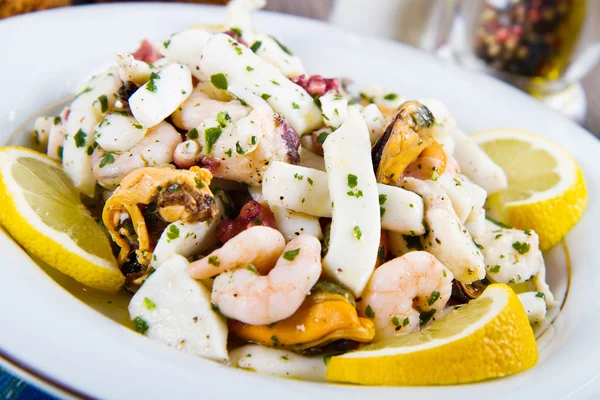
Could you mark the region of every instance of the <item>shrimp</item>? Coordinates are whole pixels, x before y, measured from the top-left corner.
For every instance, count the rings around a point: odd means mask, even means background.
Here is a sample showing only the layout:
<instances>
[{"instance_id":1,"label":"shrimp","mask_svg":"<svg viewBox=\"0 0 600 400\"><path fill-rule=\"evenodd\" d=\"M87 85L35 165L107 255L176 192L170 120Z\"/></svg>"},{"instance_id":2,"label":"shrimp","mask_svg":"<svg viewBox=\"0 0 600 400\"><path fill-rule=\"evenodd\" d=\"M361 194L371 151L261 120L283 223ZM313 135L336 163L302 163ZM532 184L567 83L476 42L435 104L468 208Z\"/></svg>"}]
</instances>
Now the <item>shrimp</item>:
<instances>
[{"instance_id":1,"label":"shrimp","mask_svg":"<svg viewBox=\"0 0 600 400\"><path fill-rule=\"evenodd\" d=\"M197 279L203 279L211 277L224 271L246 266L251 264L262 274L267 274L275 264L277 259L281 254L285 246L285 240L282 234L273 228L261 226L254 226L242 232L228 241L220 248L214 251L206 257L190 264L188 268L188 272L191 277Z\"/></svg>"},{"instance_id":2,"label":"shrimp","mask_svg":"<svg viewBox=\"0 0 600 400\"><path fill-rule=\"evenodd\" d=\"M265 325L277 322L289 317L297 311L321 275L321 243L316 237L308 235L301 235L289 242L272 270L265 276L261 276L251 267L222 273L214 281L211 298L213 303L218 307L223 315L250 325Z\"/></svg>"},{"instance_id":3,"label":"shrimp","mask_svg":"<svg viewBox=\"0 0 600 400\"><path fill-rule=\"evenodd\" d=\"M414 251L392 260L376 269L366 287L358 306L359 314L373 319L376 329L375 340L380 340L389 337L418 331L419 327L434 316L444 308L451 295L453 275L436 257L425 251Z\"/></svg>"},{"instance_id":4,"label":"shrimp","mask_svg":"<svg viewBox=\"0 0 600 400\"><path fill-rule=\"evenodd\" d=\"M147 167L159 166L170 163L173 158L173 153L178 144L182 141L181 136L171 125L166 122L161 122L160 124L148 130L147 134L134 146L128 151L119 153L115 152L107 152L103 149L99 147L95 149L92 155L92 162L94 175L97 181L103 186L107 188L113 188L117 186L123 178L133 171L140 168Z\"/></svg>"},{"instance_id":5,"label":"shrimp","mask_svg":"<svg viewBox=\"0 0 600 400\"><path fill-rule=\"evenodd\" d=\"M486 273L483 255L464 226L455 212L448 194L442 189L438 183L431 181L423 181L408 177L403 179L403 187L422 196L425 208L425 222L430 231L420 238L424 249L431 253L452 271L457 280L463 283L471 283L484 278Z\"/></svg>"}]
</instances>

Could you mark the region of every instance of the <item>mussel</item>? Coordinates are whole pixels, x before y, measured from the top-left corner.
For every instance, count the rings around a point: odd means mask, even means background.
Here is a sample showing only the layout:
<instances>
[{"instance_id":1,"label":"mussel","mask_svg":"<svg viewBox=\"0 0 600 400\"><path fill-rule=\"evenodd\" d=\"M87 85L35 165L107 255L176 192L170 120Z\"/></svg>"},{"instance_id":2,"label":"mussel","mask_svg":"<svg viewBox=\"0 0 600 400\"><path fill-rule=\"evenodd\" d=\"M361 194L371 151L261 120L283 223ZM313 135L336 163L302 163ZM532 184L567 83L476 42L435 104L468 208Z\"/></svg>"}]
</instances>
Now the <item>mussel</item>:
<instances>
[{"instance_id":1,"label":"mussel","mask_svg":"<svg viewBox=\"0 0 600 400\"><path fill-rule=\"evenodd\" d=\"M149 265L153 249L159 236L168 224L180 220L190 223L209 220L216 215L215 201L209 187L212 176L208 170L193 166L190 170L179 170L163 167L149 167L135 170L123 179L119 187L107 201L103 210L102 219L114 242L120 247L118 261L120 266L133 262L145 266ZM136 249L133 255L132 246Z\"/></svg>"},{"instance_id":2,"label":"mussel","mask_svg":"<svg viewBox=\"0 0 600 400\"><path fill-rule=\"evenodd\" d=\"M475 299L481 295L487 286L484 282L480 281L473 282L472 284L465 284L455 279L452 282L452 293L451 298L460 304L468 303L471 300Z\"/></svg>"},{"instance_id":3,"label":"mussel","mask_svg":"<svg viewBox=\"0 0 600 400\"><path fill-rule=\"evenodd\" d=\"M426 106L416 101L408 101L403 103L384 129L384 133L372 148L373 165L376 175L377 181L386 184L391 183L398 179L407 167L426 149L432 145L434 138L434 128L435 118Z\"/></svg>"},{"instance_id":4,"label":"mussel","mask_svg":"<svg viewBox=\"0 0 600 400\"><path fill-rule=\"evenodd\" d=\"M290 350L302 353L314 353L341 347L348 348L355 347L357 342L368 342L372 340L375 334L375 327L371 320L358 317L355 305L355 300L351 292L337 284L324 280L319 280L312 289L310 294L298 310L290 317L274 324L258 326L250 325L234 320L229 320L229 330L236 336L246 341Z\"/></svg>"}]
</instances>

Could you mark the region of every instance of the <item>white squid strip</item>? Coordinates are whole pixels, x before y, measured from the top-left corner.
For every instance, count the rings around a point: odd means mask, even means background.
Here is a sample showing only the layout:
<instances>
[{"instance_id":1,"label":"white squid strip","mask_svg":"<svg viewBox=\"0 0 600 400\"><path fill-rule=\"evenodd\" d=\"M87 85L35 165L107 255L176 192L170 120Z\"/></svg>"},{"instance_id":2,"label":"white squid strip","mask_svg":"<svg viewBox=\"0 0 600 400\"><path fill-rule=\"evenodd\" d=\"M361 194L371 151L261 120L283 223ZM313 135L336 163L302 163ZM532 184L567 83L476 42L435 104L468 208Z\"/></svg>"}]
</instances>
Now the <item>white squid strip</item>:
<instances>
[{"instance_id":1,"label":"white squid strip","mask_svg":"<svg viewBox=\"0 0 600 400\"><path fill-rule=\"evenodd\" d=\"M539 323L545 318L547 310L546 305L543 294L539 292L526 292L517 295L523 306L527 314L529 320L531 324Z\"/></svg>"},{"instance_id":2,"label":"white squid strip","mask_svg":"<svg viewBox=\"0 0 600 400\"><path fill-rule=\"evenodd\" d=\"M132 320L138 318L146 323L148 327L146 335L151 339L186 353L223 362L228 360L227 345L228 330L225 321L213 310L208 289L187 274L186 269L189 264L184 257L176 255L165 262L148 278L131 300L128 308Z\"/></svg>"},{"instance_id":3,"label":"white squid strip","mask_svg":"<svg viewBox=\"0 0 600 400\"><path fill-rule=\"evenodd\" d=\"M37 143L36 144L41 148L45 150L47 148L49 136L51 130L54 125L54 117L40 117L35 120L34 125L34 139Z\"/></svg>"},{"instance_id":4,"label":"white squid strip","mask_svg":"<svg viewBox=\"0 0 600 400\"><path fill-rule=\"evenodd\" d=\"M129 99L129 103L133 115L138 122L145 128L150 128L157 125L175 111L189 96L193 90L190 71L187 66L174 63L165 67L157 74L153 75L147 83L139 88Z\"/></svg>"},{"instance_id":5,"label":"white squid strip","mask_svg":"<svg viewBox=\"0 0 600 400\"><path fill-rule=\"evenodd\" d=\"M459 174L454 176L447 174L443 174L439 177L438 182L444 191L447 193L451 200L453 208L462 223L464 223L473 211L482 208L485 202L487 195L486 190L472 182L467 178Z\"/></svg>"},{"instance_id":6,"label":"white squid strip","mask_svg":"<svg viewBox=\"0 0 600 400\"><path fill-rule=\"evenodd\" d=\"M326 125L336 130L346 120L348 112L348 100L339 94L333 92L329 92L319 98L321 104L321 108L324 121Z\"/></svg>"},{"instance_id":7,"label":"white squid strip","mask_svg":"<svg viewBox=\"0 0 600 400\"><path fill-rule=\"evenodd\" d=\"M270 208L274 215L277 229L282 233L286 240L288 242L301 234L308 234L322 240L323 234L318 217L316 217L300 213L277 206L271 206Z\"/></svg>"},{"instance_id":8,"label":"white squid strip","mask_svg":"<svg viewBox=\"0 0 600 400\"><path fill-rule=\"evenodd\" d=\"M298 212L318 217L332 217L332 203L328 186L327 173L315 169L292 165L280 162L272 162L265 173L263 183L263 198L272 206L279 206ZM385 196L385 204L381 205L386 209L381 220L382 229L394 231L409 235L418 235L426 232L423 224L424 208L422 198L413 192L396 187L377 183L377 189L378 193ZM303 154L309 152L304 150Z\"/></svg>"},{"instance_id":9,"label":"white squid strip","mask_svg":"<svg viewBox=\"0 0 600 400\"><path fill-rule=\"evenodd\" d=\"M116 61L118 65L118 74L122 81L126 82L130 81L139 86L148 81L152 72L159 72L156 68L145 62L140 60L136 60L131 54L116 53Z\"/></svg>"},{"instance_id":10,"label":"white squid strip","mask_svg":"<svg viewBox=\"0 0 600 400\"><path fill-rule=\"evenodd\" d=\"M95 136L95 129L106 113L112 108L117 97L117 91L123 84L115 72L111 71L91 78L84 89L73 102L70 107L70 113L66 125L66 136L63 149L63 168L78 190L85 195L90 197L94 195L96 180L92 171L91 157Z\"/></svg>"},{"instance_id":11,"label":"white squid strip","mask_svg":"<svg viewBox=\"0 0 600 400\"><path fill-rule=\"evenodd\" d=\"M219 197L215 195L217 213L213 219L206 221L190 223L186 223L182 221L177 221L168 225L161 235L158 241L152 257L151 266L156 269L172 256L178 254L185 257L189 257L193 255L202 254L214 247L217 243L215 232L218 225L224 218L224 207Z\"/></svg>"},{"instance_id":12,"label":"white squid strip","mask_svg":"<svg viewBox=\"0 0 600 400\"><path fill-rule=\"evenodd\" d=\"M270 348L259 345L246 345L231 351L229 356L231 365L243 369L248 369L260 373L289 378L313 381L324 382L327 368L325 364L322 356L307 357L288 351Z\"/></svg>"},{"instance_id":13,"label":"white squid strip","mask_svg":"<svg viewBox=\"0 0 600 400\"><path fill-rule=\"evenodd\" d=\"M131 116L125 114L112 112L101 122L96 131L96 141L103 150L113 152L124 152L128 151L138 143L146 134L147 130L140 125L136 119Z\"/></svg>"},{"instance_id":14,"label":"white squid strip","mask_svg":"<svg viewBox=\"0 0 600 400\"><path fill-rule=\"evenodd\" d=\"M193 76L200 80L204 77L201 73L199 64L202 56L202 51L205 45L213 35L202 29L191 28L178 33L165 40L158 49L161 54L170 60L180 64L183 64L188 66Z\"/></svg>"},{"instance_id":15,"label":"white squid strip","mask_svg":"<svg viewBox=\"0 0 600 400\"><path fill-rule=\"evenodd\" d=\"M262 33L254 35L253 43L248 43L251 45L259 41L261 44L256 53L260 57L270 64L277 68L284 76L291 77L306 73L304 67L300 58L283 50L283 48L277 43L273 37Z\"/></svg>"},{"instance_id":16,"label":"white squid strip","mask_svg":"<svg viewBox=\"0 0 600 400\"><path fill-rule=\"evenodd\" d=\"M381 136L383 134L386 120L376 104L369 104L361 110L361 114L369 130L371 145L374 145Z\"/></svg>"},{"instance_id":17,"label":"white squid strip","mask_svg":"<svg viewBox=\"0 0 600 400\"><path fill-rule=\"evenodd\" d=\"M381 230L377 183L372 166L369 132L358 110L351 109L344 124L330 135L323 145L329 190L333 205L329 249L323 261L324 270L329 276L350 289L356 296L360 296L371 275L376 262Z\"/></svg>"},{"instance_id":18,"label":"white squid strip","mask_svg":"<svg viewBox=\"0 0 600 400\"><path fill-rule=\"evenodd\" d=\"M456 147L453 155L459 163L462 173L472 180L476 184L480 186L486 190L489 195L497 192L506 188L508 184L506 174L477 144L472 138L460 131L454 129L453 136L456 143Z\"/></svg>"},{"instance_id":19,"label":"white squid strip","mask_svg":"<svg viewBox=\"0 0 600 400\"><path fill-rule=\"evenodd\" d=\"M301 159L299 165L303 167L316 169L320 171L325 171L325 165L324 158L318 155L307 149L303 149L301 153ZM309 138L311 136L304 136Z\"/></svg>"},{"instance_id":20,"label":"white squid strip","mask_svg":"<svg viewBox=\"0 0 600 400\"><path fill-rule=\"evenodd\" d=\"M263 184L262 189L265 200L272 206L278 206L319 217L331 217L332 213L327 178L327 173L315 169L307 168L276 161L271 163L269 167L265 172L263 176Z\"/></svg>"},{"instance_id":21,"label":"white squid strip","mask_svg":"<svg viewBox=\"0 0 600 400\"><path fill-rule=\"evenodd\" d=\"M277 113L281 114L300 135L313 131L323 124L320 110L314 103L313 98L302 88L292 82L274 67L245 47L240 45L234 46L235 42L226 34L216 34L210 38L204 46L200 63L200 69L204 76L203 80L209 81L225 90L229 84L244 88L259 96L263 96Z\"/></svg>"}]
</instances>

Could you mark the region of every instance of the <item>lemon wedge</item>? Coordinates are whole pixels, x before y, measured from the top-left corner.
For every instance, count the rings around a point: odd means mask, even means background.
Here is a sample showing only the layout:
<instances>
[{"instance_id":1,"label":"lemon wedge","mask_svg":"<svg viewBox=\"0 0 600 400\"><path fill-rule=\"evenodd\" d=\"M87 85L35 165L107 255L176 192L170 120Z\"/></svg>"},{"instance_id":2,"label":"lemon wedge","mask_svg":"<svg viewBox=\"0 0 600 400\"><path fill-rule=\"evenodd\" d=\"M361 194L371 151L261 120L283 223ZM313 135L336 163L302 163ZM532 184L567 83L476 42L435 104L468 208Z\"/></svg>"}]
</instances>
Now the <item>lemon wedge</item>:
<instances>
[{"instance_id":1,"label":"lemon wedge","mask_svg":"<svg viewBox=\"0 0 600 400\"><path fill-rule=\"evenodd\" d=\"M28 149L17 147L0 147L0 222L19 244L29 252L63 273L90 287L106 291L116 292L124 282L124 278L117 266L108 239L81 202L78 192L62 169L61 165L47 156Z\"/></svg>"},{"instance_id":2,"label":"lemon wedge","mask_svg":"<svg viewBox=\"0 0 600 400\"><path fill-rule=\"evenodd\" d=\"M554 142L534 134L523 131L510 129L502 129L479 132L471 136L493 161L503 168L508 178L508 188L489 197L486 206L491 216L519 229L532 229L540 236L540 249L546 251L561 241L580 219L587 204L587 190L583 174L580 168L567 151Z\"/></svg>"},{"instance_id":3,"label":"lemon wedge","mask_svg":"<svg viewBox=\"0 0 600 400\"><path fill-rule=\"evenodd\" d=\"M511 288L503 284L494 284L487 287L480 297L457 309L425 328L421 332L395 337L369 345L360 350L331 358L327 371L327 380L341 382L369 385L445 385L474 382L512 374L531 368L537 363L538 355L535 339L524 308Z\"/></svg>"}]
</instances>

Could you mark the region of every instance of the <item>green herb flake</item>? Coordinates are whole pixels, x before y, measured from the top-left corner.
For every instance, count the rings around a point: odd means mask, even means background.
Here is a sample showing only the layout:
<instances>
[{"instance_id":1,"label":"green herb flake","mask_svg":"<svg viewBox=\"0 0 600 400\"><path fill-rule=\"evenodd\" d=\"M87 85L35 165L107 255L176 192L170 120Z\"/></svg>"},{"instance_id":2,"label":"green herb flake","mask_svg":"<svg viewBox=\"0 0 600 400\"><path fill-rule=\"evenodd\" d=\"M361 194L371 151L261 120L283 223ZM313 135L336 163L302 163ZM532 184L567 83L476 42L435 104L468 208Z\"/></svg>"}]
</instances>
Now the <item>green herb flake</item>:
<instances>
[{"instance_id":1,"label":"green herb flake","mask_svg":"<svg viewBox=\"0 0 600 400\"><path fill-rule=\"evenodd\" d=\"M93 154L94 148L93 146L88 146L87 150L87 154L91 156Z\"/></svg>"},{"instance_id":2,"label":"green herb flake","mask_svg":"<svg viewBox=\"0 0 600 400\"><path fill-rule=\"evenodd\" d=\"M395 93L389 93L383 97L385 98L383 99L390 101L396 100L398 97L399 96Z\"/></svg>"},{"instance_id":3,"label":"green herb flake","mask_svg":"<svg viewBox=\"0 0 600 400\"><path fill-rule=\"evenodd\" d=\"M439 179L439 175L437 170L435 170L432 172L431 179L433 181L437 181Z\"/></svg>"},{"instance_id":4,"label":"green herb flake","mask_svg":"<svg viewBox=\"0 0 600 400\"><path fill-rule=\"evenodd\" d=\"M440 296L440 292L438 291L433 291L428 301L428 305L431 306L438 300Z\"/></svg>"},{"instance_id":5,"label":"green herb flake","mask_svg":"<svg viewBox=\"0 0 600 400\"><path fill-rule=\"evenodd\" d=\"M271 338L274 347L278 347L279 345L279 341L278 339L274 334Z\"/></svg>"},{"instance_id":6,"label":"green herb flake","mask_svg":"<svg viewBox=\"0 0 600 400\"><path fill-rule=\"evenodd\" d=\"M256 269L252 264L248 264L246 267L247 270L257 275L258 275L258 273Z\"/></svg>"},{"instance_id":7,"label":"green herb flake","mask_svg":"<svg viewBox=\"0 0 600 400\"><path fill-rule=\"evenodd\" d=\"M63 146L59 146L57 150L57 154L60 159L62 160L63 158L64 147ZM102 165L99 166L102 167ZM114 162L114 157L113 160Z\"/></svg>"},{"instance_id":8,"label":"green herb flake","mask_svg":"<svg viewBox=\"0 0 600 400\"><path fill-rule=\"evenodd\" d=\"M236 153L240 154L241 155L245 154L245 152L241 146L239 141L237 141L236 144Z\"/></svg>"},{"instance_id":9,"label":"green herb flake","mask_svg":"<svg viewBox=\"0 0 600 400\"><path fill-rule=\"evenodd\" d=\"M206 149L206 153L209 154L211 153L214 147L214 145L221 135L222 131L221 127L209 127L211 128L207 128L204 132L204 138Z\"/></svg>"},{"instance_id":10,"label":"green herb flake","mask_svg":"<svg viewBox=\"0 0 600 400\"><path fill-rule=\"evenodd\" d=\"M171 40L170 39L168 40L164 42L163 41L163 45L165 49L169 47L171 43Z\"/></svg>"},{"instance_id":11,"label":"green herb flake","mask_svg":"<svg viewBox=\"0 0 600 400\"><path fill-rule=\"evenodd\" d=\"M367 306L365 310L365 315L369 318L375 318L375 313L371 307L372 306L368 305Z\"/></svg>"},{"instance_id":12,"label":"green herb flake","mask_svg":"<svg viewBox=\"0 0 600 400\"><path fill-rule=\"evenodd\" d=\"M380 206L380 218L383 217L386 211L386 208Z\"/></svg>"},{"instance_id":13,"label":"green herb flake","mask_svg":"<svg viewBox=\"0 0 600 400\"><path fill-rule=\"evenodd\" d=\"M297 103L293 102L292 101L292 105L293 109L300 109L300 107Z\"/></svg>"},{"instance_id":14,"label":"green herb flake","mask_svg":"<svg viewBox=\"0 0 600 400\"><path fill-rule=\"evenodd\" d=\"M358 178L357 176L352 174L348 174L347 177L347 183L350 188L355 188L358 184Z\"/></svg>"},{"instance_id":15,"label":"green herb flake","mask_svg":"<svg viewBox=\"0 0 600 400\"><path fill-rule=\"evenodd\" d=\"M60 116L56 116L54 119L53 123L55 124L53 125L57 125L61 123L62 121L61 117Z\"/></svg>"},{"instance_id":16,"label":"green herb flake","mask_svg":"<svg viewBox=\"0 0 600 400\"><path fill-rule=\"evenodd\" d=\"M254 220L253 225L258 226L262 225L263 219L259 217Z\"/></svg>"},{"instance_id":17,"label":"green herb flake","mask_svg":"<svg viewBox=\"0 0 600 400\"><path fill-rule=\"evenodd\" d=\"M296 173L294 174L294 178L301 181L303 179L303 175L298 175L300 174Z\"/></svg>"},{"instance_id":18,"label":"green herb flake","mask_svg":"<svg viewBox=\"0 0 600 400\"><path fill-rule=\"evenodd\" d=\"M385 194L380 194L379 197L379 203L380 205L384 205L387 200L387 195Z\"/></svg>"},{"instance_id":19,"label":"green herb flake","mask_svg":"<svg viewBox=\"0 0 600 400\"><path fill-rule=\"evenodd\" d=\"M156 92L157 90L156 82L155 81L160 79L160 76L156 73L152 72L149 80L145 86L146 90L150 91L151 92Z\"/></svg>"},{"instance_id":20,"label":"green herb flake","mask_svg":"<svg viewBox=\"0 0 600 400\"><path fill-rule=\"evenodd\" d=\"M404 240L405 240L407 248L411 250L415 250L420 251L424 250L424 249L421 242L419 237L417 236L402 235Z\"/></svg>"},{"instance_id":21,"label":"green herb flake","mask_svg":"<svg viewBox=\"0 0 600 400\"><path fill-rule=\"evenodd\" d=\"M217 114L217 121L222 128L226 127L227 123L232 120L231 119L231 118L227 111L222 111Z\"/></svg>"},{"instance_id":22,"label":"green herb flake","mask_svg":"<svg viewBox=\"0 0 600 400\"><path fill-rule=\"evenodd\" d=\"M461 181L456 178L453 178L456 186L460 186L462 185Z\"/></svg>"},{"instance_id":23,"label":"green herb flake","mask_svg":"<svg viewBox=\"0 0 600 400\"><path fill-rule=\"evenodd\" d=\"M275 85L280 86L280 85L277 81L273 80L271 80L271 83Z\"/></svg>"},{"instance_id":24,"label":"green herb flake","mask_svg":"<svg viewBox=\"0 0 600 400\"><path fill-rule=\"evenodd\" d=\"M385 259L385 246L382 244L378 247L377 258L379 262L383 262Z\"/></svg>"},{"instance_id":25,"label":"green herb flake","mask_svg":"<svg viewBox=\"0 0 600 400\"><path fill-rule=\"evenodd\" d=\"M238 55L242 55L242 50L240 46L239 45L235 45L234 48L235 50Z\"/></svg>"},{"instance_id":26,"label":"green herb flake","mask_svg":"<svg viewBox=\"0 0 600 400\"><path fill-rule=\"evenodd\" d=\"M407 316L403 321L402 325L403 327L407 326L410 322L409 318Z\"/></svg>"},{"instance_id":27,"label":"green herb flake","mask_svg":"<svg viewBox=\"0 0 600 400\"><path fill-rule=\"evenodd\" d=\"M281 49L283 51L290 56L294 54L286 47L286 46L282 44L279 40L272 36L270 36L277 44Z\"/></svg>"},{"instance_id":28,"label":"green herb flake","mask_svg":"<svg viewBox=\"0 0 600 400\"><path fill-rule=\"evenodd\" d=\"M426 312L421 312L419 316L420 324L421 326L429 322L433 316L436 312L436 309L432 309Z\"/></svg>"},{"instance_id":29,"label":"green herb flake","mask_svg":"<svg viewBox=\"0 0 600 400\"><path fill-rule=\"evenodd\" d=\"M322 145L330 134L329 132L322 132L322 133L318 135L316 139L317 143L321 144Z\"/></svg>"},{"instance_id":30,"label":"green herb flake","mask_svg":"<svg viewBox=\"0 0 600 400\"><path fill-rule=\"evenodd\" d=\"M291 250L284 253L283 256L284 259L290 261L294 261L300 252L300 248L292 250Z\"/></svg>"},{"instance_id":31,"label":"green herb flake","mask_svg":"<svg viewBox=\"0 0 600 400\"><path fill-rule=\"evenodd\" d=\"M251 45L250 49L255 53L259 50L262 44L262 41L256 41Z\"/></svg>"},{"instance_id":32,"label":"green herb flake","mask_svg":"<svg viewBox=\"0 0 600 400\"><path fill-rule=\"evenodd\" d=\"M263 93L261 96L262 99L267 100L272 96L266 93Z\"/></svg>"},{"instance_id":33,"label":"green herb flake","mask_svg":"<svg viewBox=\"0 0 600 400\"><path fill-rule=\"evenodd\" d=\"M232 150L231 148L226 151L225 150L225 154L230 158L232 157Z\"/></svg>"},{"instance_id":34,"label":"green herb flake","mask_svg":"<svg viewBox=\"0 0 600 400\"><path fill-rule=\"evenodd\" d=\"M256 145L257 141L257 137L255 136L251 136L251 145Z\"/></svg>"},{"instance_id":35,"label":"green herb flake","mask_svg":"<svg viewBox=\"0 0 600 400\"><path fill-rule=\"evenodd\" d=\"M362 236L362 232L359 226L355 226L353 229L354 233L354 236L359 240L360 240Z\"/></svg>"},{"instance_id":36,"label":"green herb flake","mask_svg":"<svg viewBox=\"0 0 600 400\"><path fill-rule=\"evenodd\" d=\"M179 228L175 225L170 225L168 229L166 234L168 239L171 240L177 239L179 236L180 232Z\"/></svg>"},{"instance_id":37,"label":"green herb flake","mask_svg":"<svg viewBox=\"0 0 600 400\"><path fill-rule=\"evenodd\" d=\"M492 273L498 273L500 271L501 267L500 265L496 265L492 267L488 270Z\"/></svg>"},{"instance_id":38,"label":"green herb flake","mask_svg":"<svg viewBox=\"0 0 600 400\"><path fill-rule=\"evenodd\" d=\"M187 134L187 139L194 140L198 139L199 135L197 130L196 128L192 128Z\"/></svg>"},{"instance_id":39,"label":"green herb flake","mask_svg":"<svg viewBox=\"0 0 600 400\"><path fill-rule=\"evenodd\" d=\"M217 256L209 256L208 259L208 264L214 266L214 267L218 267L220 266L220 262Z\"/></svg>"},{"instance_id":40,"label":"green herb flake","mask_svg":"<svg viewBox=\"0 0 600 400\"><path fill-rule=\"evenodd\" d=\"M512 247L519 252L519 254L523 255L528 253L530 250L530 244L529 244L526 242L521 242L517 241L512 244Z\"/></svg>"},{"instance_id":41,"label":"green herb flake","mask_svg":"<svg viewBox=\"0 0 600 400\"><path fill-rule=\"evenodd\" d=\"M545 297L545 295L543 293L539 292L537 292L535 296L536 297L544 299Z\"/></svg>"},{"instance_id":42,"label":"green herb flake","mask_svg":"<svg viewBox=\"0 0 600 400\"><path fill-rule=\"evenodd\" d=\"M254 68L250 66L246 66L246 70L249 72L251 72L255 69Z\"/></svg>"},{"instance_id":43,"label":"green herb flake","mask_svg":"<svg viewBox=\"0 0 600 400\"><path fill-rule=\"evenodd\" d=\"M280 358L284 361L289 361L289 357L286 355L282 355Z\"/></svg>"},{"instance_id":44,"label":"green herb flake","mask_svg":"<svg viewBox=\"0 0 600 400\"><path fill-rule=\"evenodd\" d=\"M307 180L310 185L313 185L314 182L313 181L310 177L307 177Z\"/></svg>"},{"instance_id":45,"label":"green herb flake","mask_svg":"<svg viewBox=\"0 0 600 400\"><path fill-rule=\"evenodd\" d=\"M80 148L85 146L85 142L87 135L82 129L79 129L77 133L74 136L75 143L77 148Z\"/></svg>"},{"instance_id":46,"label":"green herb flake","mask_svg":"<svg viewBox=\"0 0 600 400\"><path fill-rule=\"evenodd\" d=\"M139 317L136 317L133 321L134 327L137 332L143 334L149 329L149 327L146 321Z\"/></svg>"},{"instance_id":47,"label":"green herb flake","mask_svg":"<svg viewBox=\"0 0 600 400\"><path fill-rule=\"evenodd\" d=\"M198 177L194 177L195 184L197 189L202 189L206 187L205 183L199 178Z\"/></svg>"},{"instance_id":48,"label":"green herb flake","mask_svg":"<svg viewBox=\"0 0 600 400\"><path fill-rule=\"evenodd\" d=\"M156 308L156 304L153 301L146 297L143 298L145 299L143 299L145 307L149 310L152 310Z\"/></svg>"},{"instance_id":49,"label":"green herb flake","mask_svg":"<svg viewBox=\"0 0 600 400\"><path fill-rule=\"evenodd\" d=\"M100 104L101 108L101 112L104 113L108 110L108 99L106 95L102 95L98 97L98 100Z\"/></svg>"},{"instance_id":50,"label":"green herb flake","mask_svg":"<svg viewBox=\"0 0 600 400\"><path fill-rule=\"evenodd\" d=\"M397 316L393 316L391 320L392 324L397 327L400 326L400 322Z\"/></svg>"},{"instance_id":51,"label":"green herb flake","mask_svg":"<svg viewBox=\"0 0 600 400\"><path fill-rule=\"evenodd\" d=\"M226 90L228 88L228 84L226 76L222 73L217 73L219 74L212 75L210 79L211 79L211 83L217 88L222 90Z\"/></svg>"}]
</instances>

